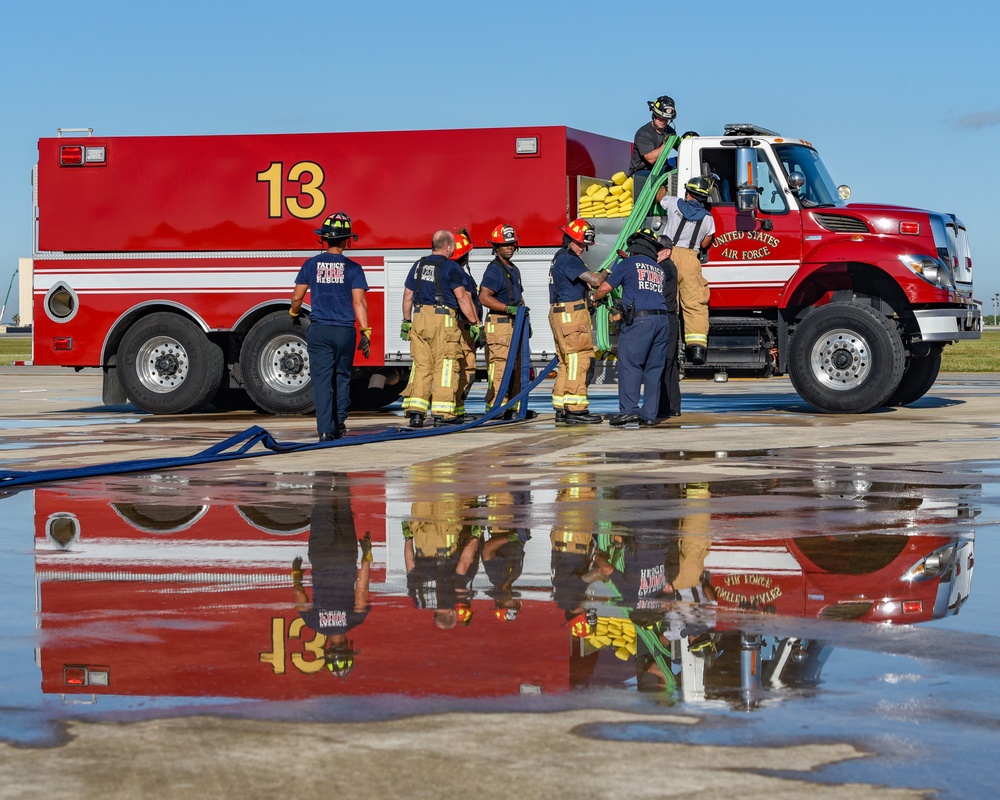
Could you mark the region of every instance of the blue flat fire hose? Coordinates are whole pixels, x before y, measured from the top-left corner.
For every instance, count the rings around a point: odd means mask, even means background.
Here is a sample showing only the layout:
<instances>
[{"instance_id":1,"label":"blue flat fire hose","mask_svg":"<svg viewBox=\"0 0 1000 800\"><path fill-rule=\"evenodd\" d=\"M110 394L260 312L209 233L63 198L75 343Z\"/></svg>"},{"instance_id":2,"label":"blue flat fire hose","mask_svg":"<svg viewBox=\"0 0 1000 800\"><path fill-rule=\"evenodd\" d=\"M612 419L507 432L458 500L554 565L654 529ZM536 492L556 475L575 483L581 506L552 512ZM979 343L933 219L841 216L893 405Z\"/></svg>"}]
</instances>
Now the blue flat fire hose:
<instances>
[{"instance_id":1,"label":"blue flat fire hose","mask_svg":"<svg viewBox=\"0 0 1000 800\"><path fill-rule=\"evenodd\" d=\"M253 426L202 451L190 456L123 461L82 467L29 471L0 470L0 489L82 478L186 467L209 463L223 462L269 455L444 435L481 427L493 427L527 419L529 395L558 363L555 358L530 382L530 352L528 332L528 315L526 309L519 309L515 318L512 335L518 357L508 359L497 394L501 398L505 397L516 368L520 370L522 391L503 404L495 406L482 416L465 423L432 428L411 428L396 426L374 432L348 436L330 442L279 442L264 428ZM513 408L514 412L511 420L498 419Z\"/></svg>"}]
</instances>

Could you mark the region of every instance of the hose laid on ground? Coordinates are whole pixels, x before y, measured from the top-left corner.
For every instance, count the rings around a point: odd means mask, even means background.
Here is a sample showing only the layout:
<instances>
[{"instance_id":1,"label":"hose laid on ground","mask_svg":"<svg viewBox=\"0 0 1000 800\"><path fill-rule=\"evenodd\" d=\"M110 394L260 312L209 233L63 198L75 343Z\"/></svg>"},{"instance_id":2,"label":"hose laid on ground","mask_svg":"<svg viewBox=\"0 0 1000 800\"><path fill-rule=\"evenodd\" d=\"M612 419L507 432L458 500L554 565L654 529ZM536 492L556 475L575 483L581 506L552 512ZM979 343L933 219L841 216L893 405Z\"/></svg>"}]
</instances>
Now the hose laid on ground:
<instances>
[{"instance_id":1,"label":"hose laid on ground","mask_svg":"<svg viewBox=\"0 0 1000 800\"><path fill-rule=\"evenodd\" d=\"M519 309L514 322L512 337L518 357L509 358L497 394L501 399L505 396L516 368L521 370L521 391L502 405L498 405L480 417L465 423L433 428L410 428L396 426L370 433L351 435L330 442L279 442L263 427L253 426L198 453L188 456L124 461L81 467L31 471L0 471L0 490L43 483L91 477L178 468L271 455L444 435L481 427L493 427L527 419L529 395L558 363L556 358L539 372L534 381L530 381L530 350L528 338L528 315L526 309ZM504 413L516 408L511 421L502 419Z\"/></svg>"}]
</instances>

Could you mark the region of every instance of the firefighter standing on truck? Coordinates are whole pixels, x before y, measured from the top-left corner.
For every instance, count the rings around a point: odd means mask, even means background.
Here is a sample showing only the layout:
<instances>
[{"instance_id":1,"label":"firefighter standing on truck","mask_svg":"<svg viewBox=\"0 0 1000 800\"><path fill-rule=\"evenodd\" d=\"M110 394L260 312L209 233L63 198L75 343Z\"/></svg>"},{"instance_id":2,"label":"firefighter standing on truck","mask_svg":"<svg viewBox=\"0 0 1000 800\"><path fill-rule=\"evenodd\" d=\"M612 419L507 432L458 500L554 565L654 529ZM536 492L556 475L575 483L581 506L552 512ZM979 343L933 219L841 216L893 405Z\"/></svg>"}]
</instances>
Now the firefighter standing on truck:
<instances>
[{"instance_id":1,"label":"firefighter standing on truck","mask_svg":"<svg viewBox=\"0 0 1000 800\"><path fill-rule=\"evenodd\" d=\"M474 417L465 413L465 403L476 377L476 350L485 344L481 326L477 337L472 337L472 324L460 320L462 354L459 370L460 385L456 402L456 416L468 421ZM473 247L468 231L463 228L456 233L456 248L452 258L462 269L464 287L472 299L476 310L477 325L481 325L483 310L479 297L478 287L469 267L469 257Z\"/></svg>"},{"instance_id":2,"label":"firefighter standing on truck","mask_svg":"<svg viewBox=\"0 0 1000 800\"><path fill-rule=\"evenodd\" d=\"M515 318L520 308L527 312L524 302L523 285L519 268L511 261L518 248L518 238L515 230L510 224L499 224L492 231L489 241L495 256L484 273L479 294L480 301L487 310L485 325L488 371L488 386L485 401L486 410L490 411L494 404L504 405L509 397L516 396L520 391L520 366L515 352L515 365L507 390L507 397L498 398L498 392L509 359ZM505 413L505 418L512 418L518 409L518 403Z\"/></svg>"},{"instance_id":3,"label":"firefighter standing on truck","mask_svg":"<svg viewBox=\"0 0 1000 800\"><path fill-rule=\"evenodd\" d=\"M569 424L600 424L603 417L590 413L586 381L589 368L595 354L591 332L591 319L586 298L590 288L598 288L608 273L603 271L599 274L590 271L580 256L595 242L596 234L593 225L582 219L577 219L560 229L563 233L563 245L552 260L549 276L550 322L558 358L557 374L552 391L552 401L557 421Z\"/></svg>"},{"instance_id":4,"label":"firefighter standing on truck","mask_svg":"<svg viewBox=\"0 0 1000 800\"><path fill-rule=\"evenodd\" d=\"M344 437L350 397L350 383L355 351L355 318L360 326L360 340L356 348L369 358L371 333L365 292L369 289L362 266L342 254L358 236L352 232L352 221L346 213L339 212L326 219L321 228L316 231L327 251L307 260L297 274L289 311L293 326L301 327L300 312L306 292L310 291L311 311L306 335L318 430L320 442Z\"/></svg>"},{"instance_id":5,"label":"firefighter standing on truck","mask_svg":"<svg viewBox=\"0 0 1000 800\"><path fill-rule=\"evenodd\" d=\"M660 156L666 140L675 133L672 123L676 116L676 108L672 98L664 95L659 97L654 101L647 101L652 120L639 128L634 137L631 160L627 174L631 176L637 174L648 175ZM674 166L668 162L668 170Z\"/></svg>"},{"instance_id":6,"label":"firefighter standing on truck","mask_svg":"<svg viewBox=\"0 0 1000 800\"><path fill-rule=\"evenodd\" d=\"M715 223L708 206L714 182L710 176L698 176L685 183L686 194L684 199L666 196L666 189L661 187L657 194L657 201L666 212L666 223L662 234L673 243L672 259L677 269L679 301L684 329L685 355L695 366L706 363L709 325L709 285L702 272L701 265L715 232Z\"/></svg>"},{"instance_id":7,"label":"firefighter standing on truck","mask_svg":"<svg viewBox=\"0 0 1000 800\"><path fill-rule=\"evenodd\" d=\"M619 414L609 420L610 425L618 427L634 424L650 427L658 422L660 388L667 353L670 328L664 296L665 271L659 262L669 257L669 251L650 228L644 228L628 237L629 257L620 262L592 296L597 302L618 287L622 288L622 324L618 342L618 380ZM640 408L640 389L642 393L642 404Z\"/></svg>"},{"instance_id":8,"label":"firefighter standing on truck","mask_svg":"<svg viewBox=\"0 0 1000 800\"><path fill-rule=\"evenodd\" d=\"M411 427L422 427L429 411L437 424L455 424L463 422L456 412L460 385L459 371L462 354L460 321L465 321L471 326L470 333L478 340L480 331L474 303L465 287L462 268L451 259L456 249L455 235L446 230L439 230L432 236L432 253L414 263L406 278L402 306L401 339L410 342L413 365L410 377L409 395L404 401L403 406Z\"/></svg>"}]
</instances>

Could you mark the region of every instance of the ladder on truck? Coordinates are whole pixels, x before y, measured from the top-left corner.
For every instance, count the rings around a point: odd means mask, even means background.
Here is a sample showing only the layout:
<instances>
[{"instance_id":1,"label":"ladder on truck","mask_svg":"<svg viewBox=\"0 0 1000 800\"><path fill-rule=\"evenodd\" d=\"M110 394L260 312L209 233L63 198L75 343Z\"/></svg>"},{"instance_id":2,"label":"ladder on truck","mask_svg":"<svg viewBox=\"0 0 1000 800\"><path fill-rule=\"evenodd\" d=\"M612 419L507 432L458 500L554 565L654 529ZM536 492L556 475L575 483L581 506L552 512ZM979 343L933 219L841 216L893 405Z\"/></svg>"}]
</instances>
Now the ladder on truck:
<instances>
[{"instance_id":1,"label":"ladder on truck","mask_svg":"<svg viewBox=\"0 0 1000 800\"><path fill-rule=\"evenodd\" d=\"M610 251L598 270L612 271L620 259L619 252L626 250L629 237L641 228L654 202L657 191L668 182L672 174L676 173L676 169L665 170L670 151L678 149L681 139L675 133L666 139L662 150L651 170L649 179L645 182L623 226L614 246ZM600 302L595 310L595 347L599 355L611 351L611 317L614 307L614 301L621 298L620 286Z\"/></svg>"}]
</instances>

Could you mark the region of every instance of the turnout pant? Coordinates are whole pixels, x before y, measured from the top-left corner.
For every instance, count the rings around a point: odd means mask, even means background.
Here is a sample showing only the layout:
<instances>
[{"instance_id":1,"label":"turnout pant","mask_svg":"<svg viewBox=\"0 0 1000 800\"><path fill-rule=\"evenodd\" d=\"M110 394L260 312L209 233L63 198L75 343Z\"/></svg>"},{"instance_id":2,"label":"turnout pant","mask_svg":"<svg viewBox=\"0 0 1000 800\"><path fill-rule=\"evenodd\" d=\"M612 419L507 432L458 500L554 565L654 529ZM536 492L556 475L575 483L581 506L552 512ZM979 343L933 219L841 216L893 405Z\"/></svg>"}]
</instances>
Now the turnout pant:
<instances>
[{"instance_id":1,"label":"turnout pant","mask_svg":"<svg viewBox=\"0 0 1000 800\"><path fill-rule=\"evenodd\" d=\"M704 277L698 257L698 250L676 247L672 251L671 257L677 268L678 292L678 301L683 317L685 346L698 345L707 347L709 324L709 306L710 290L708 282Z\"/></svg>"},{"instance_id":2,"label":"turnout pant","mask_svg":"<svg viewBox=\"0 0 1000 800\"><path fill-rule=\"evenodd\" d=\"M558 360L557 374L552 392L552 403L555 411L586 412L589 406L586 381L588 371L595 354L592 341L590 316L585 301L568 302L550 305L549 322L553 333Z\"/></svg>"},{"instance_id":3,"label":"turnout pant","mask_svg":"<svg viewBox=\"0 0 1000 800\"><path fill-rule=\"evenodd\" d=\"M488 385L485 402L487 412L496 404L503 405L508 397L498 398L497 394L510 356L511 341L515 318L502 314L491 313L487 315L485 328L487 343L486 351L488 368ZM520 369L515 369L508 387L507 397L516 396L520 391Z\"/></svg>"},{"instance_id":4,"label":"turnout pant","mask_svg":"<svg viewBox=\"0 0 1000 800\"><path fill-rule=\"evenodd\" d=\"M354 327L324 325L312 323L306 333L310 375L312 381L318 434L333 434L339 426L346 423L350 399L350 382L354 358L356 335Z\"/></svg>"},{"instance_id":5,"label":"turnout pant","mask_svg":"<svg viewBox=\"0 0 1000 800\"><path fill-rule=\"evenodd\" d=\"M411 371L409 393L403 404L404 411L440 416L447 419L456 416L456 402L460 383L461 331L453 309L428 305L423 305L413 314L410 335L410 346L413 363Z\"/></svg>"},{"instance_id":6,"label":"turnout pant","mask_svg":"<svg viewBox=\"0 0 1000 800\"><path fill-rule=\"evenodd\" d=\"M464 322L459 325L461 332L461 356L459 366L459 388L457 393L455 415L460 416L465 415L465 402L476 378L476 348L470 332L470 326Z\"/></svg>"}]
</instances>

